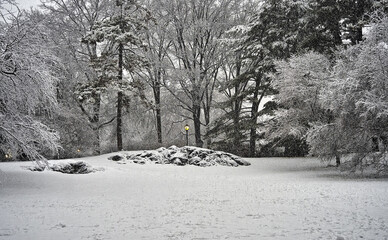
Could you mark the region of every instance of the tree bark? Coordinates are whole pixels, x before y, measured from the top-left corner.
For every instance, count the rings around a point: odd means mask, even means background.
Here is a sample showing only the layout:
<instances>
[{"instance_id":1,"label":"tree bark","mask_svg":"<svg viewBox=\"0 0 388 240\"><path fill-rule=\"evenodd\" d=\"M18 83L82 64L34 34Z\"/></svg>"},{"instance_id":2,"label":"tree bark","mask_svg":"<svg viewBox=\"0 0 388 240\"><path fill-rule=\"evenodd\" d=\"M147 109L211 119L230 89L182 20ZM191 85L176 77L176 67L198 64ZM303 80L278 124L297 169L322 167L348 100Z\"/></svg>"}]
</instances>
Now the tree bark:
<instances>
[{"instance_id":1,"label":"tree bark","mask_svg":"<svg viewBox=\"0 0 388 240\"><path fill-rule=\"evenodd\" d=\"M257 137L256 128L258 113L257 115L260 102L258 98L259 92L259 90L261 86L261 76L258 76L255 80L255 87L253 95L251 111L251 116L250 141L250 145L249 150L250 148L250 153L249 153L251 157L254 157L256 153L256 139Z\"/></svg>"},{"instance_id":2,"label":"tree bark","mask_svg":"<svg viewBox=\"0 0 388 240\"><path fill-rule=\"evenodd\" d=\"M96 93L94 94L93 95L94 100L93 109L93 114L91 123L95 126L98 126L100 121L100 111L101 101L100 94ZM99 132L100 132L98 127L94 127L93 129L95 133L95 139L93 152L98 155L100 154L100 139Z\"/></svg>"},{"instance_id":3,"label":"tree bark","mask_svg":"<svg viewBox=\"0 0 388 240\"><path fill-rule=\"evenodd\" d=\"M117 123L116 127L117 143L117 147L118 151L119 151L123 150L122 139L122 117L123 97L123 93L121 89L118 91L117 100L117 120L116 118ZM119 45L119 71L118 76L119 86L121 85L123 76L123 46L121 42Z\"/></svg>"},{"instance_id":4,"label":"tree bark","mask_svg":"<svg viewBox=\"0 0 388 240\"><path fill-rule=\"evenodd\" d=\"M93 154L99 155L101 154L100 145L100 134L99 136L100 131L98 128L97 130L95 130L96 139L95 139L93 152L95 153Z\"/></svg>"},{"instance_id":5,"label":"tree bark","mask_svg":"<svg viewBox=\"0 0 388 240\"><path fill-rule=\"evenodd\" d=\"M205 90L205 98L203 102L203 107L205 123L206 131L206 136L210 136L209 135L210 127L210 115L212 99L212 95L213 89L210 89L210 92L208 86ZM206 147L208 147L209 148L211 144L211 139L208 137L206 139Z\"/></svg>"},{"instance_id":6,"label":"tree bark","mask_svg":"<svg viewBox=\"0 0 388 240\"><path fill-rule=\"evenodd\" d=\"M196 105L193 105L193 117L194 127L196 146L199 147L203 147L203 142L201 138L201 124L200 120L201 110L200 104Z\"/></svg>"},{"instance_id":7,"label":"tree bark","mask_svg":"<svg viewBox=\"0 0 388 240\"><path fill-rule=\"evenodd\" d=\"M234 105L233 114L233 144L235 148L240 148L241 142L240 143L241 139L240 123L240 119L241 105L239 101L239 99L236 99L233 104Z\"/></svg>"},{"instance_id":8,"label":"tree bark","mask_svg":"<svg viewBox=\"0 0 388 240\"><path fill-rule=\"evenodd\" d=\"M240 119L240 118L242 99L243 98L239 97L240 93L240 82L236 81L234 84L234 101L232 102L233 122L233 144L235 149L240 149L241 142ZM241 72L241 62L237 62L236 65L236 77L240 76Z\"/></svg>"},{"instance_id":9,"label":"tree bark","mask_svg":"<svg viewBox=\"0 0 388 240\"><path fill-rule=\"evenodd\" d=\"M161 114L160 97L160 84L158 84L155 88L154 92L155 92L156 111L156 123L157 131L158 143L161 144L162 144L162 127Z\"/></svg>"},{"instance_id":10,"label":"tree bark","mask_svg":"<svg viewBox=\"0 0 388 240\"><path fill-rule=\"evenodd\" d=\"M338 154L335 156L336 160L336 166L339 167L341 163L340 158L340 156Z\"/></svg>"},{"instance_id":11,"label":"tree bark","mask_svg":"<svg viewBox=\"0 0 388 240\"><path fill-rule=\"evenodd\" d=\"M209 133L210 129L210 105L209 108L208 108L204 111L205 123L206 129L206 133ZM206 147L209 148L211 144L211 140L208 136L205 140L206 140Z\"/></svg>"},{"instance_id":12,"label":"tree bark","mask_svg":"<svg viewBox=\"0 0 388 240\"><path fill-rule=\"evenodd\" d=\"M117 112L116 119L117 123L116 127L117 143L117 147L118 151L119 151L123 150L122 139L122 117L123 97L123 93L121 88L122 84L123 76L123 43L119 41L118 56L118 81L119 89L117 97ZM119 0L116 1L116 6L120 6L120 29L122 33L124 33L123 24L123 9L122 5L123 3Z\"/></svg>"},{"instance_id":13,"label":"tree bark","mask_svg":"<svg viewBox=\"0 0 388 240\"><path fill-rule=\"evenodd\" d=\"M153 85L153 90L156 107L156 123L157 133L158 143L161 144L162 144L162 130L161 111L161 101L160 97L161 93L160 94L161 88L161 73L159 69L157 72L155 81Z\"/></svg>"}]
</instances>

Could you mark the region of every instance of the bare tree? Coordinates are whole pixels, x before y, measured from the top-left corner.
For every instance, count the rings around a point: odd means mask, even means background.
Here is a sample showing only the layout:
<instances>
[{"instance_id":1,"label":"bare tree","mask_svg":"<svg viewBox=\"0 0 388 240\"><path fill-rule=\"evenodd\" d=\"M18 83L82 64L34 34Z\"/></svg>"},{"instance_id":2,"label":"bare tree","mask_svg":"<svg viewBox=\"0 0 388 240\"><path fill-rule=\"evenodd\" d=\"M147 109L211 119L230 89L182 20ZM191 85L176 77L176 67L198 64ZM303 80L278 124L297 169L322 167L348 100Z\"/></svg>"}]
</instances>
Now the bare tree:
<instances>
[{"instance_id":1,"label":"bare tree","mask_svg":"<svg viewBox=\"0 0 388 240\"><path fill-rule=\"evenodd\" d=\"M168 58L168 51L172 44L172 41L168 37L168 31L166 31L170 23L170 19L165 18L163 8L160 1L149 0L144 2L152 13L152 14L157 24L153 22L148 26L148 30L145 37L147 46L142 53L147 60L148 63L144 71L138 73L147 83L151 87L154 101L152 108L155 114L157 138L158 143L162 144L163 140L162 135L162 116L161 89L163 81L165 77Z\"/></svg>"},{"instance_id":2,"label":"bare tree","mask_svg":"<svg viewBox=\"0 0 388 240\"><path fill-rule=\"evenodd\" d=\"M171 41L172 45L169 51L170 62L171 66L167 73L168 77L164 79L164 85L176 99L178 99L182 108L191 114L191 116L185 115L188 119L192 119L194 124L195 140L197 146L203 146L203 142L201 134L201 114L203 109L205 113L205 125L210 124L210 112L212 104L212 96L215 85L215 81L220 64L220 46L217 42L225 30L229 27L228 18L233 1L229 0L218 1L212 0L194 0L185 2L176 0L163 2L165 17L169 18L171 23L166 30Z\"/></svg>"}]
</instances>

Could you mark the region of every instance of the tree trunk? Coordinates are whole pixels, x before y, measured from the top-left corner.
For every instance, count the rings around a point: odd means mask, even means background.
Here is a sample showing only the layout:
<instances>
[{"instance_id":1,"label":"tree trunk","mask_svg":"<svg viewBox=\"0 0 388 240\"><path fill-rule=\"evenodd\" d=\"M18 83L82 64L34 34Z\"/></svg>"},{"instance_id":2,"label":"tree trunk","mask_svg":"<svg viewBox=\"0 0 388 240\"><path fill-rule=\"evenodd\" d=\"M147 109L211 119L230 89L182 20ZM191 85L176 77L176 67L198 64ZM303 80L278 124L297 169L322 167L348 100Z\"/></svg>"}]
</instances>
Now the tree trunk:
<instances>
[{"instance_id":1,"label":"tree trunk","mask_svg":"<svg viewBox=\"0 0 388 240\"><path fill-rule=\"evenodd\" d=\"M93 111L92 124L97 127L93 127L93 128L95 135L94 149L93 150L94 154L99 155L100 153L100 141L99 130L100 114L100 109L101 101L100 94L94 92L93 97L94 98Z\"/></svg>"},{"instance_id":2,"label":"tree trunk","mask_svg":"<svg viewBox=\"0 0 388 240\"><path fill-rule=\"evenodd\" d=\"M201 138L201 125L200 118L201 108L199 104L197 105L193 105L193 116L194 126L195 136L196 146L199 147L203 147L203 142Z\"/></svg>"},{"instance_id":3,"label":"tree trunk","mask_svg":"<svg viewBox=\"0 0 388 240\"><path fill-rule=\"evenodd\" d=\"M119 151L123 150L122 139L122 117L123 97L123 93L120 87L120 89L118 92L117 101L117 120L116 118L117 124L116 128L117 142L117 147L118 151ZM123 46L121 42L119 45L119 60L118 64L119 70L118 76L119 86L122 86L121 85L123 76Z\"/></svg>"},{"instance_id":4,"label":"tree trunk","mask_svg":"<svg viewBox=\"0 0 388 240\"><path fill-rule=\"evenodd\" d=\"M207 137L210 130L210 105L209 108L205 108L204 114L205 120L206 132ZM206 139L206 147L209 148L211 144L211 140L208 136Z\"/></svg>"},{"instance_id":5,"label":"tree trunk","mask_svg":"<svg viewBox=\"0 0 388 240\"><path fill-rule=\"evenodd\" d=\"M340 157L337 153L335 157L336 159L336 166L339 167L341 163L340 158Z\"/></svg>"},{"instance_id":6,"label":"tree trunk","mask_svg":"<svg viewBox=\"0 0 388 240\"><path fill-rule=\"evenodd\" d=\"M250 147L249 145L250 151L250 157L254 157L256 153L256 139L257 135L256 133L256 129L254 126L250 128ZM252 119L252 124L253 122L253 117ZM255 119L257 119L256 117Z\"/></svg>"},{"instance_id":7,"label":"tree trunk","mask_svg":"<svg viewBox=\"0 0 388 240\"><path fill-rule=\"evenodd\" d=\"M87 111L83 106L82 103L79 103L79 106L83 114L84 113L87 117L89 122L95 136L95 138L93 144L93 153L96 154L100 154L100 138L99 134L100 110L101 101L100 94L95 92L92 92L92 97L94 101L92 109L92 113L90 115Z\"/></svg>"},{"instance_id":8,"label":"tree trunk","mask_svg":"<svg viewBox=\"0 0 388 240\"><path fill-rule=\"evenodd\" d=\"M250 149L249 154L250 157L254 157L256 153L256 128L253 128L253 126L250 130L250 147L249 145Z\"/></svg>"},{"instance_id":9,"label":"tree trunk","mask_svg":"<svg viewBox=\"0 0 388 240\"><path fill-rule=\"evenodd\" d=\"M95 139L93 152L95 155L99 155L101 154L100 145L100 135L99 137L100 133L99 128L95 130L95 138L97 139Z\"/></svg>"},{"instance_id":10,"label":"tree trunk","mask_svg":"<svg viewBox=\"0 0 388 240\"><path fill-rule=\"evenodd\" d=\"M161 115L161 111L160 106L157 106L156 113L156 117L157 131L158 143L161 144L162 144L162 130Z\"/></svg>"},{"instance_id":11,"label":"tree trunk","mask_svg":"<svg viewBox=\"0 0 388 240\"><path fill-rule=\"evenodd\" d=\"M255 80L255 87L253 95L251 111L251 115L250 142L250 148L249 146L250 152L250 157L254 157L256 153L256 139L257 137L256 128L258 113L257 115L260 102L259 98L258 100L259 91L261 83L261 76L258 76Z\"/></svg>"},{"instance_id":12,"label":"tree trunk","mask_svg":"<svg viewBox=\"0 0 388 240\"><path fill-rule=\"evenodd\" d=\"M238 95L242 94L241 93L241 82L237 80L234 84L234 93L232 105L233 121L233 151L241 150L241 143L242 137L240 122L240 118L242 102L242 97ZM239 77L241 73L241 61L237 59L236 64L236 77ZM241 55L238 55L240 60Z\"/></svg>"},{"instance_id":13,"label":"tree trunk","mask_svg":"<svg viewBox=\"0 0 388 240\"><path fill-rule=\"evenodd\" d=\"M239 83L236 83L235 86L234 100L232 104L233 104L232 110L233 114L233 142L234 148L239 149L241 144L240 120L241 106L241 98L237 96L240 94L239 87Z\"/></svg>"},{"instance_id":14,"label":"tree trunk","mask_svg":"<svg viewBox=\"0 0 388 240\"><path fill-rule=\"evenodd\" d=\"M117 123L116 128L117 134L116 132L117 138L117 150L119 151L123 150L122 139L122 111L123 99L123 95L122 91L119 91L117 97L117 112L116 119Z\"/></svg>"},{"instance_id":15,"label":"tree trunk","mask_svg":"<svg viewBox=\"0 0 388 240\"><path fill-rule=\"evenodd\" d=\"M161 107L160 102L161 104L160 93L160 89L161 73L159 70L156 75L156 79L157 78L154 83L153 89L156 106L156 121L157 133L158 143L161 144L162 144L162 130L161 111Z\"/></svg>"},{"instance_id":16,"label":"tree trunk","mask_svg":"<svg viewBox=\"0 0 388 240\"><path fill-rule=\"evenodd\" d=\"M211 144L211 140L209 136L210 126L210 116L211 102L212 96L210 95L212 91L211 89L210 92L208 87L206 87L204 96L205 98L202 105L203 107L205 123L206 131L206 147L209 148Z\"/></svg>"}]
</instances>

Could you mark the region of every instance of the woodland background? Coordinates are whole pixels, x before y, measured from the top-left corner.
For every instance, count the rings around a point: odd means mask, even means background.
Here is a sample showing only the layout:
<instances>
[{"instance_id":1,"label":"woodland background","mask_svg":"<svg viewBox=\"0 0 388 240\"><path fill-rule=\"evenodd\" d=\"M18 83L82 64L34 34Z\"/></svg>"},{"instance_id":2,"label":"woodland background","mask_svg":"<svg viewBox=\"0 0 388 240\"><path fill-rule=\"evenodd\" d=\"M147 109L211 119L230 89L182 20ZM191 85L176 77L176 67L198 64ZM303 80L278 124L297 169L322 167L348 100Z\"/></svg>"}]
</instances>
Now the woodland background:
<instances>
[{"instance_id":1,"label":"woodland background","mask_svg":"<svg viewBox=\"0 0 388 240\"><path fill-rule=\"evenodd\" d=\"M191 145L228 151L243 156L302 156L308 154L341 163L342 158L351 156L351 168L372 164L380 171L387 170L388 118L388 88L387 84L388 54L388 2L384 0L292 0L288 1L276 0L138 0L43 0L39 8L21 10L14 0L0 0L0 142L1 160L43 160L47 158L65 158L98 154L120 150L153 149L162 146L185 145L185 124L190 125L189 140Z\"/></svg>"}]
</instances>

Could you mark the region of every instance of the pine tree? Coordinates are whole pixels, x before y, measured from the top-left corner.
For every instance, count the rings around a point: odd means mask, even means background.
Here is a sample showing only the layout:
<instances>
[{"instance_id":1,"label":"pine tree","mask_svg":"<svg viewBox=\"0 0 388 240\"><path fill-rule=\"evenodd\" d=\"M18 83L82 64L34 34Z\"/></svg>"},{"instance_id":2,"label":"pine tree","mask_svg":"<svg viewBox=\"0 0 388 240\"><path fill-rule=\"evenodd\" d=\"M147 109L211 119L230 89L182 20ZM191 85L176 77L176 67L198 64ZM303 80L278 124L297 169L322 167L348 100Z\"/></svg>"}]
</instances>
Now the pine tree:
<instances>
[{"instance_id":1,"label":"pine tree","mask_svg":"<svg viewBox=\"0 0 388 240\"><path fill-rule=\"evenodd\" d=\"M340 22L344 17L343 9L337 0L318 0L314 1L310 1L304 17L300 18L303 23L301 30L304 35L299 44L299 48L307 51L312 50L318 52L332 55L336 48L338 46L342 44L341 31L341 26Z\"/></svg>"},{"instance_id":2,"label":"pine tree","mask_svg":"<svg viewBox=\"0 0 388 240\"><path fill-rule=\"evenodd\" d=\"M273 93L271 86L271 79L270 75L274 72L274 59L286 59L298 50L298 42L301 36L299 31L300 25L300 18L304 15L305 6L304 2L299 2L274 0L270 0L263 3L261 10L253 19L251 23L252 27L248 33L246 42L244 43L246 56L252 63L248 72L246 80L252 82L247 90L248 95L246 99L252 102L250 116L250 134L249 139L250 151L250 155L254 156L256 151L257 129L257 119L259 115L258 107L265 95Z\"/></svg>"},{"instance_id":3,"label":"pine tree","mask_svg":"<svg viewBox=\"0 0 388 240\"><path fill-rule=\"evenodd\" d=\"M252 62L247 59L243 45L247 37L247 31L251 30L247 23L252 14L259 7L255 1L250 2L246 2L240 3L233 14L233 26L223 34L221 44L224 50L224 57L219 76L219 91L225 95L225 99L218 103L217 107L223 110L223 114L214 121L207 137L208 138L216 139L212 145L217 148L221 148L241 155L247 155L247 151L243 146L247 138L247 130L246 125L250 124L247 118L247 107L244 103L247 95L246 89L248 88L247 74L249 74L250 65Z\"/></svg>"},{"instance_id":4,"label":"pine tree","mask_svg":"<svg viewBox=\"0 0 388 240\"><path fill-rule=\"evenodd\" d=\"M111 50L97 58L95 62L95 67L100 73L100 81L106 82L104 87L108 86L113 87L117 90L117 104L116 125L117 147L119 151L123 149L122 138L122 110L124 103L124 92L132 87L128 83L123 81L123 70L125 65L127 70L131 72L145 64L140 57L134 53L133 49L144 47L142 36L147 26L147 23L152 19L149 11L134 1L126 0L117 0L116 3L117 8L113 16L107 19L97 22L90 33L81 40L86 43L102 43L107 48ZM128 54L132 57L124 57L125 54ZM124 64L124 59L127 60Z\"/></svg>"},{"instance_id":5,"label":"pine tree","mask_svg":"<svg viewBox=\"0 0 388 240\"><path fill-rule=\"evenodd\" d=\"M342 18L344 19L342 25L344 26L346 33L345 39L349 39L353 45L358 43L362 41L363 39L362 29L368 21L368 15L371 11L375 0L345 0L340 3L341 10L343 14Z\"/></svg>"},{"instance_id":6,"label":"pine tree","mask_svg":"<svg viewBox=\"0 0 388 240\"><path fill-rule=\"evenodd\" d=\"M270 0L272 1L255 2L257 8L256 12L252 6L251 7L253 14L248 22L234 27L226 33L225 38L229 45L228 62L224 66L225 80L222 84L222 90L228 99L220 105L225 112L220 118L216 120L211 133L212 137L219 136L222 140L216 144L232 149L242 149L243 144L248 138L249 144L249 154L245 153L242 154L253 156L256 154L256 141L263 133L257 133L259 112L259 106L265 96L273 94L274 90L271 85L271 75L274 71L274 60L279 58L284 59L288 58L293 53L297 51L301 35L300 28L301 27L300 18L304 15L306 6L303 2L286 1Z\"/></svg>"}]
</instances>

